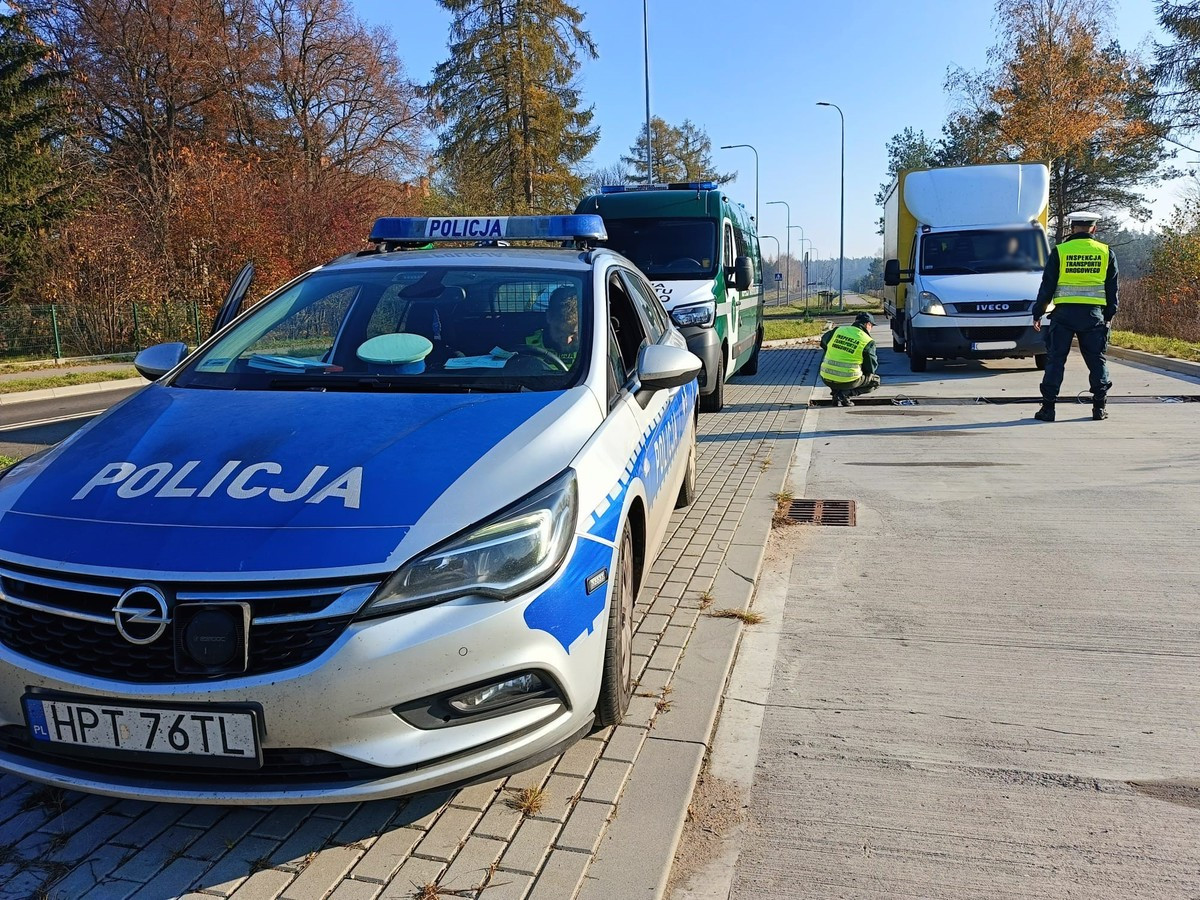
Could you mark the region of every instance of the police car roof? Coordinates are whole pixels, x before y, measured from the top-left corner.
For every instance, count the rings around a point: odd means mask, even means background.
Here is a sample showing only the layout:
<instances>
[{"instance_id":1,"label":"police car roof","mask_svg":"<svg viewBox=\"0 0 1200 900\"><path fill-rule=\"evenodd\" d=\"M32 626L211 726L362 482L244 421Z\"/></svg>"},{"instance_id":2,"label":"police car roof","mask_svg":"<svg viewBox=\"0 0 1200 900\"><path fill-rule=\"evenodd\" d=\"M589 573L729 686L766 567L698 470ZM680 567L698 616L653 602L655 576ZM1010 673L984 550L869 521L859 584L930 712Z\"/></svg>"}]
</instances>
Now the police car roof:
<instances>
[{"instance_id":1,"label":"police car roof","mask_svg":"<svg viewBox=\"0 0 1200 900\"><path fill-rule=\"evenodd\" d=\"M618 256L614 252L601 249L588 250L516 246L512 247L467 247L461 248L439 247L427 250L400 250L343 257L326 265L323 269L399 267L441 265L502 269L509 268L530 268L590 270L598 255Z\"/></svg>"}]
</instances>

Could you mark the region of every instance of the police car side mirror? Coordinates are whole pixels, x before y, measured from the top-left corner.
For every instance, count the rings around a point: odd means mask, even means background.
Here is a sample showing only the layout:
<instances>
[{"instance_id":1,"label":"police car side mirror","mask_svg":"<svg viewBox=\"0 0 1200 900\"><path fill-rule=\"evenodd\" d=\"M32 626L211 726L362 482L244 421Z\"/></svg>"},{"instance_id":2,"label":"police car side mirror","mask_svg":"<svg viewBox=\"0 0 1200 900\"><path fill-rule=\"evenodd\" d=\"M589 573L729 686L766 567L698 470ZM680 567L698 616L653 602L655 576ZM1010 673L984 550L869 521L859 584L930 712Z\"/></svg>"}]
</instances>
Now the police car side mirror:
<instances>
[{"instance_id":1,"label":"police car side mirror","mask_svg":"<svg viewBox=\"0 0 1200 900\"><path fill-rule=\"evenodd\" d=\"M134 366L141 375L148 380L155 381L177 366L187 356L187 345L179 342L172 342L151 346L139 352L134 360Z\"/></svg>"},{"instance_id":2,"label":"police car side mirror","mask_svg":"<svg viewBox=\"0 0 1200 900\"><path fill-rule=\"evenodd\" d=\"M655 344L643 347L638 356L637 374L640 385L640 390L652 392L681 386L688 383L696 378L702 367L701 360L689 351L671 345Z\"/></svg>"}]
</instances>

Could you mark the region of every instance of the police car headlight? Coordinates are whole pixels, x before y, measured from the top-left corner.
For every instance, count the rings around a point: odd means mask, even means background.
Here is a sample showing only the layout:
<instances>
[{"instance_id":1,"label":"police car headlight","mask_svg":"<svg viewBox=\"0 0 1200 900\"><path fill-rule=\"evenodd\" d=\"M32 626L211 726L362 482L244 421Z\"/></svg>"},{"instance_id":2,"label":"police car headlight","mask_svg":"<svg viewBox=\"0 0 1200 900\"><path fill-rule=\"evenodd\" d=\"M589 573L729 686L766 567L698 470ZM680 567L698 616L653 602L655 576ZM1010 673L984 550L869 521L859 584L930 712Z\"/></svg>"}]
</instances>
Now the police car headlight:
<instances>
[{"instance_id":1,"label":"police car headlight","mask_svg":"<svg viewBox=\"0 0 1200 900\"><path fill-rule=\"evenodd\" d=\"M934 293L926 291L921 291L919 295L920 310L923 313L934 315L946 315L946 311L940 300Z\"/></svg>"},{"instance_id":2,"label":"police car headlight","mask_svg":"<svg viewBox=\"0 0 1200 900\"><path fill-rule=\"evenodd\" d=\"M715 316L715 302L711 301L704 303L680 307L671 311L670 315L676 326L686 326L707 325L713 323Z\"/></svg>"},{"instance_id":3,"label":"police car headlight","mask_svg":"<svg viewBox=\"0 0 1200 900\"><path fill-rule=\"evenodd\" d=\"M569 470L550 483L473 530L410 561L383 583L360 613L364 617L391 614L460 597L472 596L505 600L524 593L549 579L565 559L575 532L578 500L575 473Z\"/></svg>"}]
</instances>

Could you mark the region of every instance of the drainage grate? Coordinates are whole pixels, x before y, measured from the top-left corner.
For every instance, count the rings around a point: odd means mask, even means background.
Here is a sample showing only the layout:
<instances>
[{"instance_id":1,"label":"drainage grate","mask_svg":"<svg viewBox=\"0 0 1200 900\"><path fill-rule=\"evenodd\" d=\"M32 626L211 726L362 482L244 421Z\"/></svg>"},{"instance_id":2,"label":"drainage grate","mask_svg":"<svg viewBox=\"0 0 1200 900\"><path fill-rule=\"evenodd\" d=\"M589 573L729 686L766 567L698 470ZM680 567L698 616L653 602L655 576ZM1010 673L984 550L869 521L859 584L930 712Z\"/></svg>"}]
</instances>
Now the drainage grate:
<instances>
[{"instance_id":1,"label":"drainage grate","mask_svg":"<svg viewBox=\"0 0 1200 900\"><path fill-rule=\"evenodd\" d=\"M848 500L819 500L803 499L792 501L787 512L787 518L797 523L824 526L856 526L856 502Z\"/></svg>"}]
</instances>

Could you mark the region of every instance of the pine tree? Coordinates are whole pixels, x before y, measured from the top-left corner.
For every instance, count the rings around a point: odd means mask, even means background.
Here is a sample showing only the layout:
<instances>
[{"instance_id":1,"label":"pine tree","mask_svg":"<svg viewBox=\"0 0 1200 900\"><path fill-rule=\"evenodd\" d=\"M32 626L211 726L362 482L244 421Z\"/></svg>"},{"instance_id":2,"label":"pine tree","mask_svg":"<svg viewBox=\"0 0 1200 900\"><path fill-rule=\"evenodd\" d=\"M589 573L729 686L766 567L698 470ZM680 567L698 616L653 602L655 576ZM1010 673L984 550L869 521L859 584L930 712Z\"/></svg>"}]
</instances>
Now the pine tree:
<instances>
[{"instance_id":1,"label":"pine tree","mask_svg":"<svg viewBox=\"0 0 1200 900\"><path fill-rule=\"evenodd\" d=\"M16 273L35 251L38 239L74 209L74 192L59 149L67 118L64 93L65 73L55 68L52 50L36 38L21 14L0 14L0 299L11 293Z\"/></svg>"},{"instance_id":2,"label":"pine tree","mask_svg":"<svg viewBox=\"0 0 1200 900\"><path fill-rule=\"evenodd\" d=\"M711 154L711 140L704 130L686 118L680 126L672 126L660 117L651 117L653 168L653 184L692 181L712 181L718 184L724 184L736 178L736 172L724 173L716 171ZM629 182L645 182L647 153L646 144L646 128L643 124L635 143L630 147L629 154L621 157L621 163L627 167Z\"/></svg>"},{"instance_id":3,"label":"pine tree","mask_svg":"<svg viewBox=\"0 0 1200 900\"><path fill-rule=\"evenodd\" d=\"M578 53L595 58L595 45L582 26L584 15L567 0L438 0L452 15L450 57L436 68L430 90L443 126L437 152L443 173L442 189L454 205L473 204L472 212L504 212L510 214L559 211L572 205L583 190L585 178L580 166L598 140L591 107L582 108L574 79L579 67Z\"/></svg>"}]
</instances>

